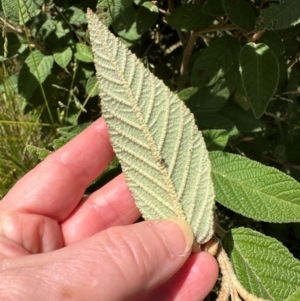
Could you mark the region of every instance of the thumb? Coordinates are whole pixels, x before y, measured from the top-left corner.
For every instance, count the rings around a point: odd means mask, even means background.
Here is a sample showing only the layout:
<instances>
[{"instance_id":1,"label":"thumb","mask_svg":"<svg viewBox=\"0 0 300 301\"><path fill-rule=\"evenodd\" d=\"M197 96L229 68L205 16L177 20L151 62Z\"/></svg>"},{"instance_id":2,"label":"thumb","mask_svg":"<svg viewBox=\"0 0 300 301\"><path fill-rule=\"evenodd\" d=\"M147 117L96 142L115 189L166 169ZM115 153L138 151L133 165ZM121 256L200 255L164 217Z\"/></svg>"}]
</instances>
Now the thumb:
<instances>
[{"instance_id":1,"label":"thumb","mask_svg":"<svg viewBox=\"0 0 300 301\"><path fill-rule=\"evenodd\" d=\"M0 292L5 292L9 293L10 300L19 300L18 295L24 293L22 300L77 300L118 301L129 300L134 297L148 291L169 279L182 266L189 256L193 241L193 232L188 223L182 220L176 219L172 220L148 221L127 226L112 227L89 238L64 248L52 252L27 256L12 258L1 272ZM14 290L4 289L11 286L11 279L14 279L13 283ZM27 292L28 287L36 288Z\"/></svg>"},{"instance_id":2,"label":"thumb","mask_svg":"<svg viewBox=\"0 0 300 301\"><path fill-rule=\"evenodd\" d=\"M103 258L101 272L101 283L105 284L97 296L105 296L105 300L126 300L153 288L166 281L180 269L189 256L193 242L193 232L189 224L183 220L177 219L172 220L148 221L128 226L110 228L100 233L101 238L100 242L106 251L100 255Z\"/></svg>"}]
</instances>

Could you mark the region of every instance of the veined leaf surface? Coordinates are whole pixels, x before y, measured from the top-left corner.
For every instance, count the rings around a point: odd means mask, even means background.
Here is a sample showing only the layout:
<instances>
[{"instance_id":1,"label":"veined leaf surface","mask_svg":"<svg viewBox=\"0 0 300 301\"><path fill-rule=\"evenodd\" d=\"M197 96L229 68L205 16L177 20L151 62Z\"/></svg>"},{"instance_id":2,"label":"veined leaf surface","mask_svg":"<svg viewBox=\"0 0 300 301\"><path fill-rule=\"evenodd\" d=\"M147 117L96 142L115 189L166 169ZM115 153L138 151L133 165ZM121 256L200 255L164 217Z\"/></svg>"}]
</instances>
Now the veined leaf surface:
<instances>
[{"instance_id":1,"label":"veined leaf surface","mask_svg":"<svg viewBox=\"0 0 300 301\"><path fill-rule=\"evenodd\" d=\"M241 227L232 230L226 234L222 241L222 245L229 256L235 272L242 285L250 292L256 296L272 301L283 301L294 292L300 288L300 262L290 253L288 249L275 239L250 229Z\"/></svg>"},{"instance_id":2,"label":"veined leaf surface","mask_svg":"<svg viewBox=\"0 0 300 301\"><path fill-rule=\"evenodd\" d=\"M146 219L154 219L179 217L187 220L193 228L197 242L202 244L210 239L213 233L213 215L214 195L211 177L210 163L204 141L201 134L198 130L193 116L178 97L174 94L159 80L147 70L128 49L115 38L89 9L88 19L90 35L99 84L103 115L106 121L114 150L121 164L127 183L135 198L137 205Z\"/></svg>"},{"instance_id":3,"label":"veined leaf surface","mask_svg":"<svg viewBox=\"0 0 300 301\"><path fill-rule=\"evenodd\" d=\"M260 163L241 156L223 152L216 151L210 153L210 157L212 169L212 174L216 196L219 203L228 208L247 217L262 221L279 223L296 222L300 222L300 185L296 180L274 168L266 166Z\"/></svg>"}]
</instances>

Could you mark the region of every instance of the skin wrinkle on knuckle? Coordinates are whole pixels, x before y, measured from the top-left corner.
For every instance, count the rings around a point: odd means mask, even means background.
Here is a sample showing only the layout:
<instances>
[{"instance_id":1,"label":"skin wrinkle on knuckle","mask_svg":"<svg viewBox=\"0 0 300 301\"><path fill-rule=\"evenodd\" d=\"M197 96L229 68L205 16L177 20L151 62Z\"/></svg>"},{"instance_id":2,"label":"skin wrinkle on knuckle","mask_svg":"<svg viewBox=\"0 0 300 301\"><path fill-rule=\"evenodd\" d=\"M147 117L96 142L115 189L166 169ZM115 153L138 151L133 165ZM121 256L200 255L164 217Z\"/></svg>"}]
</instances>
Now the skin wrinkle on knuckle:
<instances>
[{"instance_id":1,"label":"skin wrinkle on knuckle","mask_svg":"<svg viewBox=\"0 0 300 301\"><path fill-rule=\"evenodd\" d=\"M123 271L122 267L119 263L120 253L120 247L121 241L117 239L120 238L120 235L115 236L115 231L110 228L109 228L102 234L106 237L104 237L104 242L106 239L108 243L104 243L106 244L102 245L103 248L102 252L106 253L109 257L110 258L106 260L106 262L112 271L114 266L118 272L117 274L122 277L125 282L130 283L130 276L129 278L127 273L126 275L126 271L127 270ZM112 250L118 250L119 252L112 251ZM123 260L122 256L121 255L121 260Z\"/></svg>"},{"instance_id":2,"label":"skin wrinkle on knuckle","mask_svg":"<svg viewBox=\"0 0 300 301\"><path fill-rule=\"evenodd\" d=\"M141 238L133 231L130 231L130 233L125 233L122 231L118 231L118 227L108 229L108 233L110 234L110 238L112 242L117 248L121 253L121 259L120 254L116 253L116 257L114 260L118 263L126 262L129 267L130 265L130 275L134 274L136 278L142 279L140 278L145 278L148 272L147 261L150 262L147 250L142 242ZM128 281L132 281L129 279L132 279L127 270L126 271L126 277Z\"/></svg>"}]
</instances>

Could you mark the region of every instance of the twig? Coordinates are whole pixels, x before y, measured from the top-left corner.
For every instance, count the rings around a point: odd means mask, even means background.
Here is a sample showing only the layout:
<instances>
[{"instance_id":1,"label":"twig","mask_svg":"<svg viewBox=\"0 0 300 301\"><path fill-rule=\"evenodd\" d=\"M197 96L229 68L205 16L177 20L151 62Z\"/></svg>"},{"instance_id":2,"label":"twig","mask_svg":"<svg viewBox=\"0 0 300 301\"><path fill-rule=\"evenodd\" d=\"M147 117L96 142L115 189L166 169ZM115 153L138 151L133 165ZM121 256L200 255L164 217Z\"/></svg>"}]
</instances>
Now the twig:
<instances>
[{"instance_id":1,"label":"twig","mask_svg":"<svg viewBox=\"0 0 300 301\"><path fill-rule=\"evenodd\" d=\"M288 64L288 68L292 68L294 65L295 64L296 64L298 60L299 62L300 53L300 49L293 58L292 58Z\"/></svg>"},{"instance_id":2,"label":"twig","mask_svg":"<svg viewBox=\"0 0 300 301\"><path fill-rule=\"evenodd\" d=\"M180 75L185 75L187 73L190 57L192 53L194 46L195 43L197 39L197 34L193 31L191 31L191 33L185 48L184 49L183 55L180 72L182 74Z\"/></svg>"},{"instance_id":3,"label":"twig","mask_svg":"<svg viewBox=\"0 0 300 301\"><path fill-rule=\"evenodd\" d=\"M222 25L224 24L217 24L219 25L215 25L207 27L197 31L196 32L197 35L205 33L213 32L222 31L232 30L239 29L236 25L232 24Z\"/></svg>"}]
</instances>

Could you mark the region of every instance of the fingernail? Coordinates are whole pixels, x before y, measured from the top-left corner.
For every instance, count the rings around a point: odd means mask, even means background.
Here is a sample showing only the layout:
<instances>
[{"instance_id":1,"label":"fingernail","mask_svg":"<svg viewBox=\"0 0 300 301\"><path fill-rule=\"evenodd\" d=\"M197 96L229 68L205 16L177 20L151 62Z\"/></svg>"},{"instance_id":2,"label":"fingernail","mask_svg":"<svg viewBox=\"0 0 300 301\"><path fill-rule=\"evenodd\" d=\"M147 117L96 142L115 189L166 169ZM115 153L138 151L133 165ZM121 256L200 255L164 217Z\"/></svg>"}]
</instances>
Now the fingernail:
<instances>
[{"instance_id":1,"label":"fingernail","mask_svg":"<svg viewBox=\"0 0 300 301\"><path fill-rule=\"evenodd\" d=\"M171 255L176 256L183 256L190 252L194 240L194 236L193 231L191 227L185 220L181 219L172 219L168 220L161 220L154 223L153 226L159 233L166 245Z\"/></svg>"}]
</instances>

